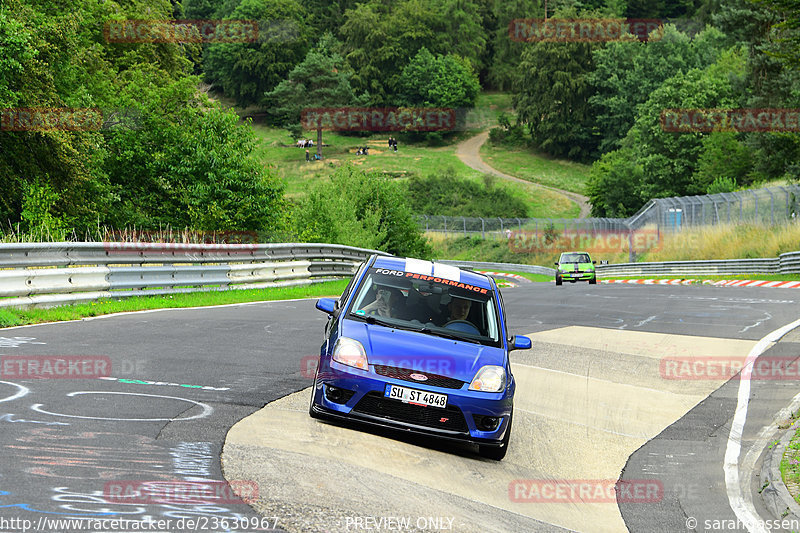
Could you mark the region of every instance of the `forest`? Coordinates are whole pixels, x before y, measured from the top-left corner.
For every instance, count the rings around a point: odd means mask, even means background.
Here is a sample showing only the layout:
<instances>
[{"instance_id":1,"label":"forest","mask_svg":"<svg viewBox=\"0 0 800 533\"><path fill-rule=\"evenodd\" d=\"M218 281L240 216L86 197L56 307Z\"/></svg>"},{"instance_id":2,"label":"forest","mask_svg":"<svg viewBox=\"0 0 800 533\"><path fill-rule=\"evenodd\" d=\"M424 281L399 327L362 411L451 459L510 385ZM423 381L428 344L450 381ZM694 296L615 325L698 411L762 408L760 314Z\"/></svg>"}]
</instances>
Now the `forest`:
<instances>
[{"instance_id":1,"label":"forest","mask_svg":"<svg viewBox=\"0 0 800 533\"><path fill-rule=\"evenodd\" d=\"M411 208L401 200L409 191L403 183L375 185L353 168L336 171L340 187L321 188L300 204L288 200L273 169L254 158L256 139L248 122L218 101L217 94L265 115L270 124L298 134L303 108L337 106L471 108L482 91L511 92L514 110L491 135L495 142L526 145L546 155L592 164L588 190L594 216L628 217L652 197L713 193L780 180L797 180L800 173L800 133L794 131L741 131L723 124L710 131L670 131L662 126L662 113L670 109L797 109L800 105L800 4L794 0L548 0L182 0L4 0L0 12L0 226L10 228L84 231L96 227L155 229L164 226L202 230L255 230L269 240L308 237L346 240L334 204L360 223L352 231L378 236L374 244L401 253L421 252L424 247L411 222ZM581 40L521 39L510 30L519 19L554 20L657 19L659 27L647 36ZM117 30L128 21L213 21L214 37L207 33L180 39ZM64 108L93 114L94 119L59 128L24 121L26 117ZM334 197L345 188L360 198L352 203ZM416 141L443 141L439 133L417 136ZM258 31L246 33L240 25L256 22Z\"/></svg>"}]
</instances>

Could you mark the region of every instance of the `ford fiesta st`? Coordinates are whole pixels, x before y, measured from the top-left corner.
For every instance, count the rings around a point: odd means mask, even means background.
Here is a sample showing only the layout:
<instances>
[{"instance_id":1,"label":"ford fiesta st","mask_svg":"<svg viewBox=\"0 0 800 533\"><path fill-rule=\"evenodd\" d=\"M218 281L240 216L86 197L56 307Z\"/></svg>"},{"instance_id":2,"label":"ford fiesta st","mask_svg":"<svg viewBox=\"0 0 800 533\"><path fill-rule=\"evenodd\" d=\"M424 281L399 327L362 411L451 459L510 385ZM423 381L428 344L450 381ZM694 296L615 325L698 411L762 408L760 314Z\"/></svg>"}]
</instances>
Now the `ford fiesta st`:
<instances>
[{"instance_id":1,"label":"ford fiesta st","mask_svg":"<svg viewBox=\"0 0 800 533\"><path fill-rule=\"evenodd\" d=\"M488 276L437 263L373 255L360 268L339 299L322 298L315 306L329 315L308 411L313 418L349 420L416 433L477 444L482 456L500 461L506 454L511 433L515 384L509 362L509 351L517 349L530 349L531 341L525 336L509 336L502 299L494 280Z\"/></svg>"}]
</instances>

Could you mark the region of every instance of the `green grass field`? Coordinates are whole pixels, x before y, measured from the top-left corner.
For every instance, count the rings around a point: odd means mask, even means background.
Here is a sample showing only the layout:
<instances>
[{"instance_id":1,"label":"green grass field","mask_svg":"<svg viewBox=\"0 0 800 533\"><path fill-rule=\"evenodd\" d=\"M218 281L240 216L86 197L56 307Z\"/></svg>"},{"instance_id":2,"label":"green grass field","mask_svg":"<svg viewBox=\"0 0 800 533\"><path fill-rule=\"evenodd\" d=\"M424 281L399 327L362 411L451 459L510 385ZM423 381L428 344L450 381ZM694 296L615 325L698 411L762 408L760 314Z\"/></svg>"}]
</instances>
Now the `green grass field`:
<instances>
[{"instance_id":1,"label":"green grass field","mask_svg":"<svg viewBox=\"0 0 800 533\"><path fill-rule=\"evenodd\" d=\"M327 177L339 166L349 163L365 170L377 172L392 178L401 179L413 174L425 175L443 172L452 167L459 176L477 180L483 179L481 173L466 166L456 155L456 143L440 147L432 147L422 144L405 144L399 142L397 152L389 151L387 141L389 135L374 135L366 138L345 136L330 132L323 132L323 161L305 162L305 149L295 147L295 142L286 131L254 124L254 131L259 139L258 156L265 166L271 167L286 184L286 193L289 198L299 198L316 182ZM571 218L579 215L579 207L560 194L517 183L504 182L504 186L516 196L522 197L529 209L528 217L536 218ZM368 157L355 155L359 146L370 146ZM315 138L311 133L305 133L306 138Z\"/></svg>"},{"instance_id":2,"label":"green grass field","mask_svg":"<svg viewBox=\"0 0 800 533\"><path fill-rule=\"evenodd\" d=\"M327 131L323 132L323 161L305 162L305 150L294 145L297 139L291 137L287 131L258 124L252 126L259 141L256 154L260 161L286 183L286 195L291 199L302 197L313 183L328 176L339 166L349 163L365 170L377 172L399 180L412 174L425 175L440 173L451 167L460 176L472 179L482 179L481 173L466 166L456 155L457 144L497 124L498 113L511 111L511 94L490 92L479 95L475 109L469 112L465 130L447 137L443 146L429 146L425 143L407 143L399 136L398 152L390 151L387 142L390 133L377 133L367 137L348 136ZM509 182L508 187L516 195L522 197L529 206L529 218L572 218L579 214L579 207L558 193ZM571 163L547 160L534 153L514 155L518 168L550 169L541 183L557 187L555 181L547 177L561 169L568 169L576 177L580 167L573 167ZM367 145L370 149L368 157L356 155L358 147ZM316 140L316 132L304 132L302 137ZM510 174L515 175L492 160L493 166ZM533 175L520 175L527 180Z\"/></svg>"},{"instance_id":3,"label":"green grass field","mask_svg":"<svg viewBox=\"0 0 800 533\"><path fill-rule=\"evenodd\" d=\"M295 142L286 131L254 124L255 133L260 140L258 156L266 166L271 166L286 183L288 197L302 196L312 183L331 174L336 167L349 163L366 170L385 174L390 177L401 178L410 174L429 174L443 171L452 166L459 175L478 179L482 175L463 164L455 154L455 145L440 147L430 147L419 144L405 144L399 139L397 152L389 151L387 142L389 134L378 134L367 137L344 136L331 132L323 132L323 161L305 162L305 149L295 147ZM369 146L369 156L356 155L359 146ZM305 137L315 139L315 134L305 133ZM312 155L317 148L312 148Z\"/></svg>"},{"instance_id":4,"label":"green grass field","mask_svg":"<svg viewBox=\"0 0 800 533\"><path fill-rule=\"evenodd\" d=\"M553 159L537 153L527 148L514 148L494 145L490 142L486 142L481 149L481 157L488 164L504 173L537 183L585 195L585 188L590 166L568 161Z\"/></svg>"}]
</instances>

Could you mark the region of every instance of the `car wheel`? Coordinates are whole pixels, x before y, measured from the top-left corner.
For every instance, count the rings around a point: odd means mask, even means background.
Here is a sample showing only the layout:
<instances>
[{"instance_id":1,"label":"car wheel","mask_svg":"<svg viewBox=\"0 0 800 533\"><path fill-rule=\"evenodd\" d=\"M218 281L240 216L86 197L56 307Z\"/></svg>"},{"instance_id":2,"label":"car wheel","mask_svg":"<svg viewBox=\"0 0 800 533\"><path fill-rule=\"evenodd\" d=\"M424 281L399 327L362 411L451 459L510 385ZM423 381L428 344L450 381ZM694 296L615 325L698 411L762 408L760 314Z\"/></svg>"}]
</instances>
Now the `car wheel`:
<instances>
[{"instance_id":1,"label":"car wheel","mask_svg":"<svg viewBox=\"0 0 800 533\"><path fill-rule=\"evenodd\" d=\"M509 419L508 425L501 446L485 446L479 445L479 454L485 458L499 461L504 458L508 450L513 420L513 409Z\"/></svg>"},{"instance_id":2,"label":"car wheel","mask_svg":"<svg viewBox=\"0 0 800 533\"><path fill-rule=\"evenodd\" d=\"M597 284L597 278L596 277L589 280L589 284Z\"/></svg>"},{"instance_id":3,"label":"car wheel","mask_svg":"<svg viewBox=\"0 0 800 533\"><path fill-rule=\"evenodd\" d=\"M556 285L558 286L562 285L563 282L561 277L557 275L556 274L555 281Z\"/></svg>"},{"instance_id":4,"label":"car wheel","mask_svg":"<svg viewBox=\"0 0 800 533\"><path fill-rule=\"evenodd\" d=\"M309 408L309 414L311 418L322 420L324 419L324 416L319 413L315 412L313 408L314 406L314 397L316 392L317 384L318 368L317 370L311 389L311 394Z\"/></svg>"}]
</instances>

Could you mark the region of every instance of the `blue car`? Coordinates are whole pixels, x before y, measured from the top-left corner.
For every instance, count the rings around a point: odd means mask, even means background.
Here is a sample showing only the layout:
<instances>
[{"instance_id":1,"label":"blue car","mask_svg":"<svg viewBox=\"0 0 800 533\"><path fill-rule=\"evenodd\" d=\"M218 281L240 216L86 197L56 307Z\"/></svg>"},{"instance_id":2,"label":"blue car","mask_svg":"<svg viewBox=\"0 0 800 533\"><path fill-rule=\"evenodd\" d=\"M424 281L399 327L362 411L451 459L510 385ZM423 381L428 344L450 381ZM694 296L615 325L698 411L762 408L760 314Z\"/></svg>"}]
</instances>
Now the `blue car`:
<instances>
[{"instance_id":1,"label":"blue car","mask_svg":"<svg viewBox=\"0 0 800 533\"><path fill-rule=\"evenodd\" d=\"M509 336L501 295L494 280L488 276L446 265L420 260L381 256L373 256L363 263L339 299L322 298L315 306L329 315L313 387L309 411L313 418L349 420L426 435L476 444L482 456L500 461L506 454L511 432L515 383L510 367L509 352L516 349L529 349L532 342L525 336Z\"/></svg>"}]
</instances>

